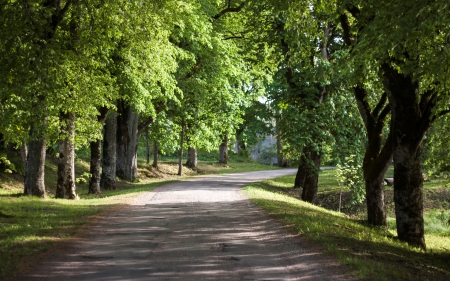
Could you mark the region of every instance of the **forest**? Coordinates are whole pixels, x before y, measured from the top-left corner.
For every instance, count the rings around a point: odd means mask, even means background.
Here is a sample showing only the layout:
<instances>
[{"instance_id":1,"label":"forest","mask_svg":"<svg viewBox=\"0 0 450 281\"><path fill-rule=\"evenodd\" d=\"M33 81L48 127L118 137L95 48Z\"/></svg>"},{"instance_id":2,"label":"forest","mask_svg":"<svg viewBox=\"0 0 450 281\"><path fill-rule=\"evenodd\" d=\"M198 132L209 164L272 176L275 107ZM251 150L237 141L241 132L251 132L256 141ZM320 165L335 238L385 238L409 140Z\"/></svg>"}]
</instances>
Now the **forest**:
<instances>
[{"instance_id":1,"label":"forest","mask_svg":"<svg viewBox=\"0 0 450 281\"><path fill-rule=\"evenodd\" d=\"M360 194L366 202L368 225L386 227L385 174L393 166L395 216L398 239L426 251L423 211L423 179L450 174L448 139L450 100L447 87L449 81L450 3L445 0L364 0L263 0L156 0L152 1L92 0L1 0L0 8L0 173L22 173L24 177L23 194L32 196L77 199L75 160L80 149L90 150L89 193L96 194L115 188L117 179L133 182L137 180L138 148L143 139L155 150L178 155L180 176L185 162L187 167L196 169L198 151L217 151L217 161L226 165L230 153L248 154L247 150L267 135L274 135L277 141L274 151L279 166L298 168L293 188L301 188L301 200L316 203L320 167L326 164L346 166L351 159L362 172ZM45 161L49 153L58 157L56 192L48 195L44 181ZM14 152L22 161L11 162L8 156Z\"/></svg>"}]
</instances>

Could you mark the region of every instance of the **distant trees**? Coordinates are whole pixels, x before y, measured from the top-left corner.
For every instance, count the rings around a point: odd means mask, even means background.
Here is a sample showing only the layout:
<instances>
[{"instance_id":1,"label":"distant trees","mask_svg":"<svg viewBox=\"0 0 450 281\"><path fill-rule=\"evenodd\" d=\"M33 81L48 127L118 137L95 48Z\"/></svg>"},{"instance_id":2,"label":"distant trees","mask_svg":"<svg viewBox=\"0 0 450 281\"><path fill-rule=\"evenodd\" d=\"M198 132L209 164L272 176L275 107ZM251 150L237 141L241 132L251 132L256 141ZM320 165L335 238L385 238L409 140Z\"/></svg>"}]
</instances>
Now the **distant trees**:
<instances>
[{"instance_id":1,"label":"distant trees","mask_svg":"<svg viewBox=\"0 0 450 281\"><path fill-rule=\"evenodd\" d=\"M24 193L44 197L46 193L44 183L44 168L47 146L57 143L59 147L57 198L77 198L74 171L74 155L76 147L89 144L91 151L91 161L89 193L101 193L100 188L114 188L116 176L133 182L137 176L137 150L139 137L148 126L154 143L170 140L166 147L178 138L178 147L182 150L186 142L190 149L218 147L224 136L231 136L241 120L242 108L247 103L243 91L250 65L244 60L236 41L227 37L226 33L233 32L237 14L246 3L220 3L205 1L116 1L43 1L5 2L0 11L2 29L0 33L1 67L0 74L1 126L2 140L24 146L24 158L31 165L26 165ZM176 131L182 127L185 133L181 139ZM100 160L101 140L103 140L103 161Z\"/></svg>"}]
</instances>

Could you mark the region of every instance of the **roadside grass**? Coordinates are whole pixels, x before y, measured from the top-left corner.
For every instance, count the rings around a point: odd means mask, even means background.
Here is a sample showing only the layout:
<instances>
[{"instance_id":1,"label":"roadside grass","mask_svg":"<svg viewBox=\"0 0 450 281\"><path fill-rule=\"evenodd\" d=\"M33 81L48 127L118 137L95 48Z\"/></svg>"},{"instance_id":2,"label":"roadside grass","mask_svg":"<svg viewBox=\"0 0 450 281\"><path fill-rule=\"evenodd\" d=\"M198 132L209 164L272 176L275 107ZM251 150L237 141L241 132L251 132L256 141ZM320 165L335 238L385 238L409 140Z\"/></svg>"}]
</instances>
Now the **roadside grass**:
<instances>
[{"instance_id":1,"label":"roadside grass","mask_svg":"<svg viewBox=\"0 0 450 281\"><path fill-rule=\"evenodd\" d=\"M0 173L0 280L12 277L16 274L17 270L27 268L27 264L40 255L50 249L61 247L85 226L89 224L104 213L120 207L144 192L150 191L159 186L173 181L200 174L209 174L230 173L271 169L275 168L248 160L244 158L232 157L228 165L219 165L212 161L201 161L198 172L184 167L182 177L176 175L178 167L175 160L165 159L161 161L157 169L147 165L143 159L139 159L139 166L138 173L140 179L133 183L117 180L117 190L102 190L101 195L88 194L88 180L77 183L77 191L81 200L74 200L55 199L57 163L56 159L49 157L46 162L45 179L47 198L41 199L23 195L23 176L17 173L11 174ZM89 170L89 160L85 157L79 157L76 161L76 178L81 179L87 179L86 174Z\"/></svg>"},{"instance_id":2,"label":"roadside grass","mask_svg":"<svg viewBox=\"0 0 450 281\"><path fill-rule=\"evenodd\" d=\"M343 264L348 265L352 273L365 280L450 280L450 212L448 207L450 195L445 187L436 187L432 182L425 182L424 189L425 222L427 253L411 247L396 238L395 221L392 209L388 212L389 229L367 226L365 222L365 205L357 206L349 206L350 195L344 190L342 213L336 212L339 199L339 186L333 179L335 170L326 170L321 172L319 179L319 193L317 206L299 200L301 190L296 190L292 188L295 176L286 176L253 184L245 188L245 192L254 202L276 218L282 221L295 231L307 237L323 247L325 251L333 255ZM392 196L392 189L386 191L387 197ZM389 203L391 198L386 198Z\"/></svg>"},{"instance_id":3,"label":"roadside grass","mask_svg":"<svg viewBox=\"0 0 450 281\"><path fill-rule=\"evenodd\" d=\"M54 199L52 195L43 199L23 195L17 189L7 190L1 190L0 197L0 280L14 275L20 265L38 254L56 246L61 245L77 233L80 228L94 220L101 213L123 205L140 193L149 191L169 181L160 181L141 184L122 184L117 190L103 191L101 195L87 195L87 186L78 186L77 190L80 194L81 200L75 200Z\"/></svg>"}]
</instances>

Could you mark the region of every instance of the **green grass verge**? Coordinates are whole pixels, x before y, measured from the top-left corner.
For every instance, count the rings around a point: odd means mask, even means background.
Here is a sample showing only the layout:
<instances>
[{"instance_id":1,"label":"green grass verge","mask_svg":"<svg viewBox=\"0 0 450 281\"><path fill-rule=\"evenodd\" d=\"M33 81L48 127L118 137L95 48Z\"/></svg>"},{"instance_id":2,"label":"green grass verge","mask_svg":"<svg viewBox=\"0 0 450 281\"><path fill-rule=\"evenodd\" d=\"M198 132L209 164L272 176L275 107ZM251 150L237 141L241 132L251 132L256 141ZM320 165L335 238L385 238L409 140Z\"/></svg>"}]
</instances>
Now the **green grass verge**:
<instances>
[{"instance_id":1,"label":"green grass verge","mask_svg":"<svg viewBox=\"0 0 450 281\"><path fill-rule=\"evenodd\" d=\"M78 190L82 195L82 199L76 201L50 198L44 199L35 198L30 196L24 196L16 191L0 190L0 280L13 276L17 269L19 264L59 244L63 243L72 236L84 225L88 224L99 214L125 203L130 199L145 191L149 191L167 182L160 182L141 184L134 184L122 189L114 191L104 191L101 196L88 195L82 190Z\"/></svg>"},{"instance_id":2,"label":"green grass verge","mask_svg":"<svg viewBox=\"0 0 450 281\"><path fill-rule=\"evenodd\" d=\"M428 251L424 252L411 247L395 238L395 230L367 226L358 216L350 216L307 203L288 195L283 191L289 188L292 192L293 176L287 176L252 184L244 189L246 193L257 205L266 210L269 214L287 224L295 231L322 246L325 251L333 255L343 264L349 265L351 273L365 280L450 280L450 232L444 228L434 231L428 231L425 238L427 243ZM338 195L339 187L334 185L332 179L334 171L330 170L321 173L322 180L319 180L319 190L324 193L333 192ZM441 221L447 219L448 211L443 213L439 211L433 217L441 217ZM430 225L429 213L424 217Z\"/></svg>"}]
</instances>

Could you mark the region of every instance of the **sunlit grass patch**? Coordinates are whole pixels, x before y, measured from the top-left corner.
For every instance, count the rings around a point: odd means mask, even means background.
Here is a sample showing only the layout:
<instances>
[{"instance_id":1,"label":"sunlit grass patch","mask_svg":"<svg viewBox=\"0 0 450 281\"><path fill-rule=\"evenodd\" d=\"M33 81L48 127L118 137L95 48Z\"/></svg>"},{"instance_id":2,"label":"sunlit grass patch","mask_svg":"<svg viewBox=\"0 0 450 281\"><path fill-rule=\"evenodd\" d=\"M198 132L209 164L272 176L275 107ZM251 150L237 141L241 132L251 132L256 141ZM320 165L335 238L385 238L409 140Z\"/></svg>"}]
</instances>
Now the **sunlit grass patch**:
<instances>
[{"instance_id":1,"label":"sunlit grass patch","mask_svg":"<svg viewBox=\"0 0 450 281\"><path fill-rule=\"evenodd\" d=\"M434 234L426 235L429 250L425 253L398 240L393 232L384 228L367 226L362 220L352 219L343 214L325 209L277 192L277 186L286 184L284 176L277 185L277 179L253 184L245 188L246 194L259 206L266 210L269 214L282 221L297 232L322 246L325 251L332 254L343 264L349 265L352 273L364 279L371 280L447 280L450 276L450 266L448 260L450 254L449 250L444 250L448 242L447 237L438 236Z\"/></svg>"},{"instance_id":2,"label":"sunlit grass patch","mask_svg":"<svg viewBox=\"0 0 450 281\"><path fill-rule=\"evenodd\" d=\"M81 190L81 200L54 199L51 195L44 199L21 195L17 190L1 190L0 198L0 280L14 275L18 265L25 260L32 258L36 255L45 251L71 237L83 226L91 222L99 214L115 206L119 206L143 192L149 191L167 182L159 182L136 184L129 184L113 191L105 191L100 195L88 195Z\"/></svg>"}]
</instances>

